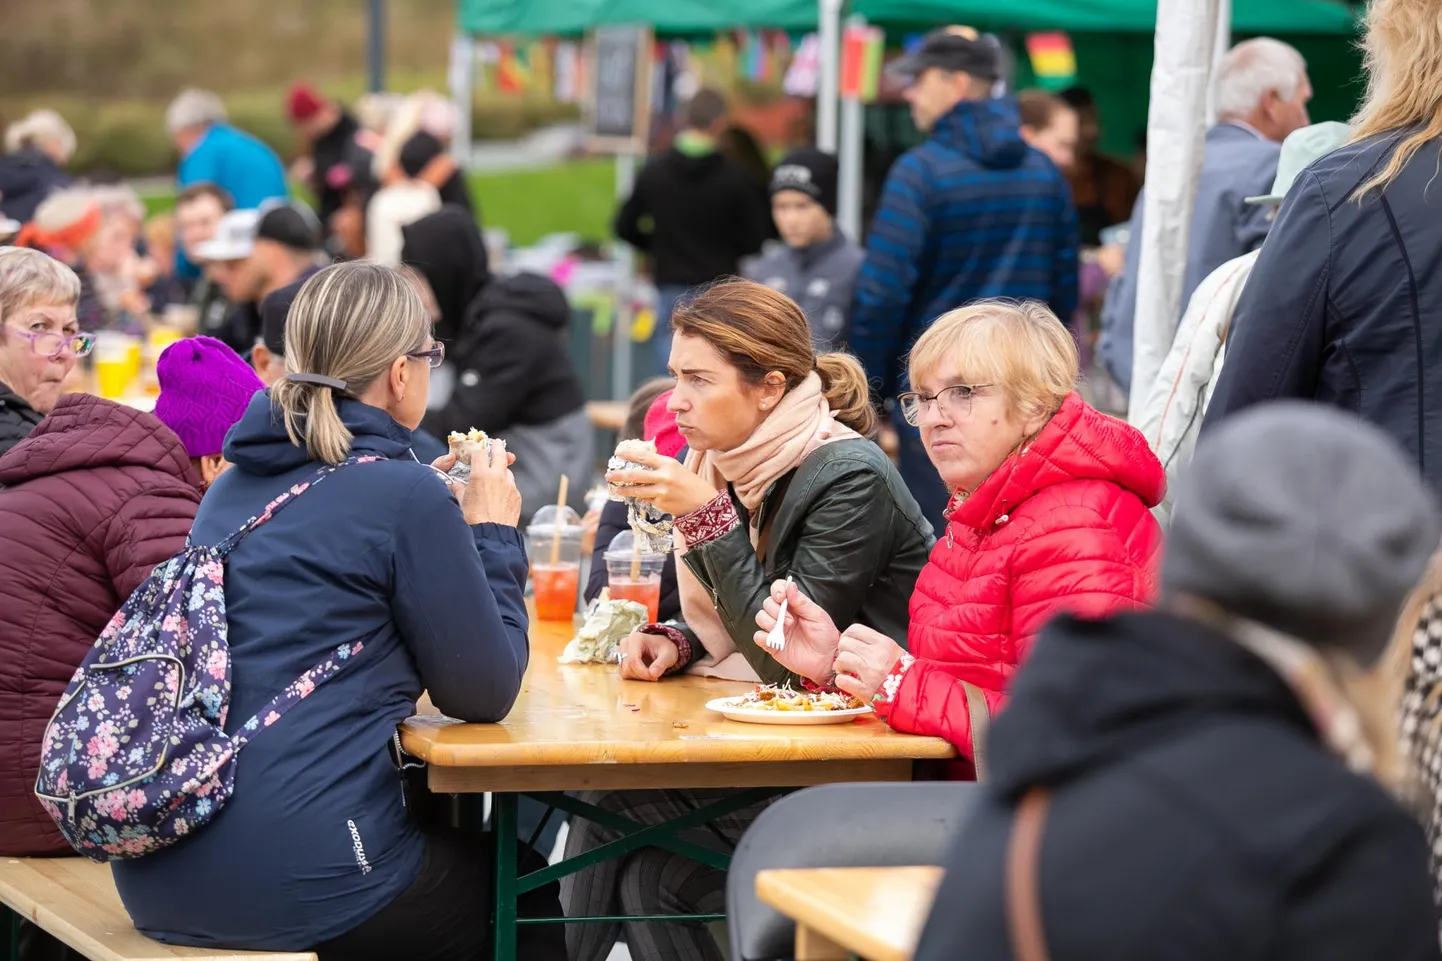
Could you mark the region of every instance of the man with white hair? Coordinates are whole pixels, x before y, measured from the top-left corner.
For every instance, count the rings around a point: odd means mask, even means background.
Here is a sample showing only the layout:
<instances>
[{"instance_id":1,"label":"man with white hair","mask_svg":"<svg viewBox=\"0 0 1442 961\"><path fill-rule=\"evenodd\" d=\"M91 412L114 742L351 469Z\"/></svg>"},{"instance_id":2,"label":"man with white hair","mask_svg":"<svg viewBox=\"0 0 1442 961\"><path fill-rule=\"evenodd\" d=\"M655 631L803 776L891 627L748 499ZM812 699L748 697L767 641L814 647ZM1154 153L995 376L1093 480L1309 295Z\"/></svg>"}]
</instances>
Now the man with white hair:
<instances>
[{"instance_id":1,"label":"man with white hair","mask_svg":"<svg viewBox=\"0 0 1442 961\"><path fill-rule=\"evenodd\" d=\"M1246 198L1268 194L1276 176L1282 140L1310 122L1307 107L1313 93L1304 59L1293 47L1271 38L1256 38L1236 45L1221 61L1213 84L1218 123L1207 132L1201 173L1196 194L1181 302L1185 306L1201 281L1224 263L1260 248L1271 225L1271 210L1245 203ZM1105 369L1125 396L1131 389L1134 324L1145 196L1143 191L1134 208L1124 271L1113 281L1103 312L1099 353Z\"/></svg>"}]
</instances>

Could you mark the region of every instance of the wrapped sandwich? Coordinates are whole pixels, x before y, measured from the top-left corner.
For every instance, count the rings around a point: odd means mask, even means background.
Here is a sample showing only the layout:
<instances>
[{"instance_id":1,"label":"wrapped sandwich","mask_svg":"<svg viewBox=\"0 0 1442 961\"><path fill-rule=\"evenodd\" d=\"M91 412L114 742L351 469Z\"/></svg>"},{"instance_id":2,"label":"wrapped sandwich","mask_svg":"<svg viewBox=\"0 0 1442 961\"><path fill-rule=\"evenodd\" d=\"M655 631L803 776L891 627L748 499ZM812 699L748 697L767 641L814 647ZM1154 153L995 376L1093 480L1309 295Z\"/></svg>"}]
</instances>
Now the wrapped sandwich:
<instances>
[{"instance_id":1,"label":"wrapped sandwich","mask_svg":"<svg viewBox=\"0 0 1442 961\"><path fill-rule=\"evenodd\" d=\"M627 495L627 484L609 484L609 491L612 499L626 503L628 511L628 524L641 544L642 551L648 553L668 553L673 548L672 519L653 504ZM655 470L632 458L638 452L656 454L655 442L636 440L623 440L617 447L607 466L608 471L631 470Z\"/></svg>"},{"instance_id":2,"label":"wrapped sandwich","mask_svg":"<svg viewBox=\"0 0 1442 961\"><path fill-rule=\"evenodd\" d=\"M457 456L456 465L447 473L450 477L462 483L467 483L471 477L472 458L478 454L485 459L484 463L489 466L497 456L505 457L505 445L503 440L489 438L485 432L473 428L467 432L453 432L448 435L449 452Z\"/></svg>"},{"instance_id":3,"label":"wrapped sandwich","mask_svg":"<svg viewBox=\"0 0 1442 961\"><path fill-rule=\"evenodd\" d=\"M647 622L648 612L645 606L634 601L602 599L587 614L577 634L567 645L559 659L560 663L606 663L615 661L620 642Z\"/></svg>"}]
</instances>

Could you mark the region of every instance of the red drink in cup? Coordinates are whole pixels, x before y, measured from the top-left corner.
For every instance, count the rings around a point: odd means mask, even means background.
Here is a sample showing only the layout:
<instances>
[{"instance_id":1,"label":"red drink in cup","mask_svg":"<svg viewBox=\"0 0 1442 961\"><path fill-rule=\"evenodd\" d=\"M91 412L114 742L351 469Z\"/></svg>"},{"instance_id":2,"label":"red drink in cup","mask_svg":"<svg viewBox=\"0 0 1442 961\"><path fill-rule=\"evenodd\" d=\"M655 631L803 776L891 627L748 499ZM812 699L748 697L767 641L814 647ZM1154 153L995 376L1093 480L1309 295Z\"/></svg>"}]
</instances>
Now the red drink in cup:
<instances>
[{"instance_id":1,"label":"red drink in cup","mask_svg":"<svg viewBox=\"0 0 1442 961\"><path fill-rule=\"evenodd\" d=\"M579 564L561 563L554 565L539 563L531 565L531 573L537 619L549 621L571 621L576 611L579 591Z\"/></svg>"},{"instance_id":2,"label":"red drink in cup","mask_svg":"<svg viewBox=\"0 0 1442 961\"><path fill-rule=\"evenodd\" d=\"M660 574L647 575L643 574L638 578L610 576L609 581L610 597L614 600L629 600L644 605L647 610L648 623L656 623L659 619Z\"/></svg>"},{"instance_id":3,"label":"red drink in cup","mask_svg":"<svg viewBox=\"0 0 1442 961\"><path fill-rule=\"evenodd\" d=\"M568 507L559 511L555 505L548 505L537 511L527 530L527 548L531 562L531 577L538 620L571 622L577 609L579 592L580 552L582 533L579 516Z\"/></svg>"},{"instance_id":4,"label":"red drink in cup","mask_svg":"<svg viewBox=\"0 0 1442 961\"><path fill-rule=\"evenodd\" d=\"M643 605L647 610L649 622L654 623L659 620L659 603L661 575L667 555L643 549L646 545L638 545L632 531L622 531L615 536L603 555L607 567L609 594L613 600L629 600Z\"/></svg>"}]
</instances>

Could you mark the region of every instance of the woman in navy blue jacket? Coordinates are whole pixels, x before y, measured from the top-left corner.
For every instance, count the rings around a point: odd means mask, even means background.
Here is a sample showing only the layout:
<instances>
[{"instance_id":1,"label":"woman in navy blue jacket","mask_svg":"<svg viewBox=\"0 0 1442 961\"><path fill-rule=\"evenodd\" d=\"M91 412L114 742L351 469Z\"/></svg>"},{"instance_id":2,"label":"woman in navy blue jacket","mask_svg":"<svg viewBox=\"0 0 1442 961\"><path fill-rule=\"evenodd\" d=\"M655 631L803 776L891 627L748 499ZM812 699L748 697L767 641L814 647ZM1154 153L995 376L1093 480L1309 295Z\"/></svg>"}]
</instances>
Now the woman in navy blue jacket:
<instances>
[{"instance_id":1,"label":"woman in navy blue jacket","mask_svg":"<svg viewBox=\"0 0 1442 961\"><path fill-rule=\"evenodd\" d=\"M237 726L342 641L362 640L361 659L322 685L248 746L237 768L234 796L214 821L172 848L114 866L123 903L141 931L163 942L219 948L318 952L321 959L467 959L485 956L486 853L480 840L426 833L406 816L400 776L389 751L398 724L412 713L423 690L444 714L471 722L497 722L511 710L527 664L526 557L516 525L521 501L507 464L475 465L470 484L454 494L437 472L410 457L411 433L425 413L430 370L443 357L421 300L402 273L359 261L326 268L305 284L292 307L286 334L287 376L267 394L259 394L227 439L225 456L234 466L209 491L194 522L194 542L216 544L317 469L357 457L376 458L341 467L316 493L303 494L239 545L228 560L225 579L233 682L229 718Z\"/></svg>"}]
</instances>

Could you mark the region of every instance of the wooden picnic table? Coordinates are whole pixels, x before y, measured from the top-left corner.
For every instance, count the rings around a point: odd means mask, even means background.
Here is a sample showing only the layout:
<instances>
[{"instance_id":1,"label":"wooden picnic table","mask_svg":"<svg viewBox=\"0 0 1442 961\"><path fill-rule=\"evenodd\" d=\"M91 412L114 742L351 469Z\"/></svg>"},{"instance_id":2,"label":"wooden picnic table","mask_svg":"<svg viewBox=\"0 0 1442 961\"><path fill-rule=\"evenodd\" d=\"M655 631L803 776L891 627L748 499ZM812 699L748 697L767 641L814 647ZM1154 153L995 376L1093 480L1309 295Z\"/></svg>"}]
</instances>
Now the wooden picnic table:
<instances>
[{"instance_id":1,"label":"wooden picnic table","mask_svg":"<svg viewBox=\"0 0 1442 961\"><path fill-rule=\"evenodd\" d=\"M762 871L756 881L757 898L796 922L795 961L846 961L854 956L868 961L911 961L944 872L937 867L894 867L886 868L838 868Z\"/></svg>"},{"instance_id":2,"label":"wooden picnic table","mask_svg":"<svg viewBox=\"0 0 1442 961\"><path fill-rule=\"evenodd\" d=\"M646 846L661 847L724 870L730 855L687 842L678 835L708 821L793 788L827 783L912 780L916 763L954 758L955 750L943 739L897 734L869 715L850 724L810 727L755 725L729 721L705 708L707 700L746 692L751 685L685 675L654 682L621 680L615 665L560 665L557 659L574 630L571 624L532 620L530 662L519 698L507 719L495 725L466 724L437 714L426 700L400 730L404 750L428 763L428 784L433 791L445 793L492 793L492 825L496 846L496 961L513 961L517 895L594 863ZM602 851L521 878L515 876L516 798L521 794L620 831L622 838ZM666 826L644 825L588 805L563 791L657 789L740 788L735 795Z\"/></svg>"}]
</instances>

